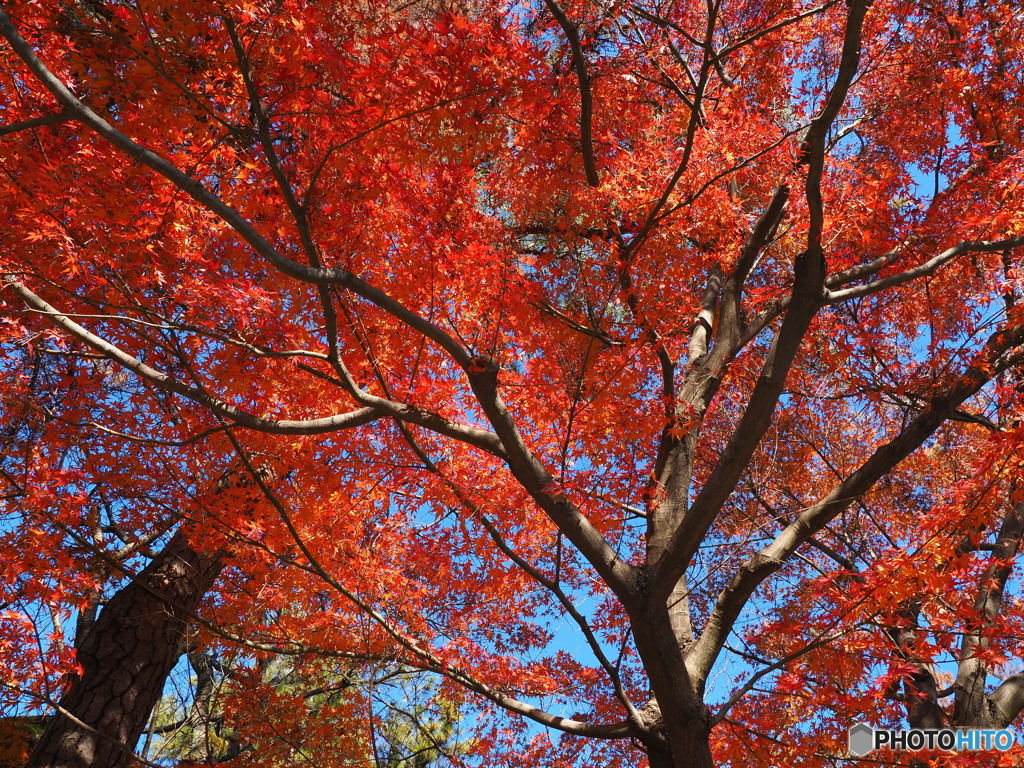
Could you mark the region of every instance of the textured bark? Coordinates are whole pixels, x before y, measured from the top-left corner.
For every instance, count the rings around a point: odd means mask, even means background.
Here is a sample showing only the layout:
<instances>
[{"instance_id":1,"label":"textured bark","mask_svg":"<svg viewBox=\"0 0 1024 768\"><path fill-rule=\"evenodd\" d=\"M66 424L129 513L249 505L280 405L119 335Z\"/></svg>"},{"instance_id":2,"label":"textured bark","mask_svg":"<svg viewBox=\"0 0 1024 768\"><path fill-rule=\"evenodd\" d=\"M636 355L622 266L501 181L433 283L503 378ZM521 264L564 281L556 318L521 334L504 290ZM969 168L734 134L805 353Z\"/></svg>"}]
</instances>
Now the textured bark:
<instances>
[{"instance_id":1,"label":"textured bark","mask_svg":"<svg viewBox=\"0 0 1024 768\"><path fill-rule=\"evenodd\" d=\"M712 757L709 740L710 732L706 724L701 722L693 722L678 730L679 734L673 739L672 750L673 761L676 768L713 768L715 764Z\"/></svg>"},{"instance_id":2,"label":"textured bark","mask_svg":"<svg viewBox=\"0 0 1024 768\"><path fill-rule=\"evenodd\" d=\"M714 768L709 744L710 730L710 714L703 701L703 683L691 678L686 667L685 654L669 612L656 612L634 623L633 637L648 672L656 704L645 721L647 733L642 739L647 749L652 768Z\"/></svg>"},{"instance_id":3,"label":"textured bark","mask_svg":"<svg viewBox=\"0 0 1024 768\"><path fill-rule=\"evenodd\" d=\"M82 670L60 702L60 708L28 761L26 768L119 768L130 764L133 750L162 691L166 679L181 654L187 621L224 566L221 555L193 551L180 531L137 578L118 591L102 610L90 631L78 643L78 658Z\"/></svg>"},{"instance_id":4,"label":"textured bark","mask_svg":"<svg viewBox=\"0 0 1024 768\"><path fill-rule=\"evenodd\" d=\"M714 763L710 748L710 731L707 723L701 720L693 720L686 723L677 722L662 726L666 733L662 738L646 742L645 746L650 768L714 768ZM664 738L668 738L671 743L665 743Z\"/></svg>"}]
</instances>

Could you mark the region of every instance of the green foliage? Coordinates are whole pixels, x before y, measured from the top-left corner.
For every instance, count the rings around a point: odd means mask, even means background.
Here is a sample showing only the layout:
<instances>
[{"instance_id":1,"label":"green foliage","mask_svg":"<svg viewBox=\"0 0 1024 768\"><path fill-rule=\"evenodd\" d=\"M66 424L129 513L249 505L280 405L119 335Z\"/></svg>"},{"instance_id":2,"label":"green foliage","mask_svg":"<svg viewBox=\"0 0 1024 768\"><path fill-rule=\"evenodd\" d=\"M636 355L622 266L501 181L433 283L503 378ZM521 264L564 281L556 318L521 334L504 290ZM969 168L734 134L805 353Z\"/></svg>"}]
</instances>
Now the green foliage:
<instances>
[{"instance_id":1,"label":"green foliage","mask_svg":"<svg viewBox=\"0 0 1024 768\"><path fill-rule=\"evenodd\" d=\"M171 685L154 712L143 757L170 765L203 764L260 765L275 768L304 765L356 768L442 768L471 753L474 741L462 738L460 727L465 715L458 702L444 696L423 672L398 668L327 664L324 660L302 661L279 655L231 668L216 662L196 669L196 654L191 654L193 673ZM245 699L252 699L254 686L262 690L257 706L246 706ZM206 675L216 667L216 680Z\"/></svg>"}]
</instances>

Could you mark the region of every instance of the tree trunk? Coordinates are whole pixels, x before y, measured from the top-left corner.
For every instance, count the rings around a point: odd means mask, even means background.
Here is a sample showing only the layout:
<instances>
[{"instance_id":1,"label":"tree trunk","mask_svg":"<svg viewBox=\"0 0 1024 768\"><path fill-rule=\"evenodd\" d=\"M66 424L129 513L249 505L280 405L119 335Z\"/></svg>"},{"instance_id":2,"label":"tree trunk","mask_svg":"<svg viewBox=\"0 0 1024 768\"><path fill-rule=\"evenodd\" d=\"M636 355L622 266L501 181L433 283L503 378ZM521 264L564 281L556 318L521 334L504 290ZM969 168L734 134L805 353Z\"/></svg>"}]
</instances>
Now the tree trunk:
<instances>
[{"instance_id":1,"label":"tree trunk","mask_svg":"<svg viewBox=\"0 0 1024 768\"><path fill-rule=\"evenodd\" d=\"M701 721L693 721L686 723L676 724L667 728L671 749L672 768L713 768L714 764L710 748L710 732L705 723Z\"/></svg>"},{"instance_id":2,"label":"tree trunk","mask_svg":"<svg viewBox=\"0 0 1024 768\"><path fill-rule=\"evenodd\" d=\"M26 768L121 768L130 764L135 746L163 690L165 680L181 655L187 621L224 566L221 554L200 553L192 549L180 530L140 575L117 592L100 613L93 627L77 642L78 660L82 670L60 702L61 710L55 716L26 764Z\"/></svg>"},{"instance_id":3,"label":"tree trunk","mask_svg":"<svg viewBox=\"0 0 1024 768\"><path fill-rule=\"evenodd\" d=\"M657 707L645 718L650 737L640 739L645 742L651 768L713 768L714 764L710 749L709 713L703 701L702 692L690 678L686 668L684 652L667 611L649 615L642 621L633 623L633 635L641 658L649 678Z\"/></svg>"},{"instance_id":4,"label":"tree trunk","mask_svg":"<svg viewBox=\"0 0 1024 768\"><path fill-rule=\"evenodd\" d=\"M674 728L670 743L664 739L669 738L667 732L659 739L646 741L644 745L650 768L714 768L714 763L710 749L709 732L703 723L697 722L684 725L680 728Z\"/></svg>"}]
</instances>

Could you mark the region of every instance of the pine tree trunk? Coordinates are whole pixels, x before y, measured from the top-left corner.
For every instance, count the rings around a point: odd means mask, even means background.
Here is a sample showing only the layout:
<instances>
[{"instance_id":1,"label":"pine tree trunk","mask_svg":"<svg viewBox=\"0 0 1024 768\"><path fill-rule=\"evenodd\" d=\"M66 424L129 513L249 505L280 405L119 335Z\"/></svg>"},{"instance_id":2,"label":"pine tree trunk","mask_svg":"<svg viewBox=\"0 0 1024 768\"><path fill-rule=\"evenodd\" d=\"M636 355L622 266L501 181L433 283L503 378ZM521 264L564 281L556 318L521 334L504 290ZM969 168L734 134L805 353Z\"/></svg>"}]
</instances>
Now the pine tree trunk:
<instances>
[{"instance_id":1,"label":"pine tree trunk","mask_svg":"<svg viewBox=\"0 0 1024 768\"><path fill-rule=\"evenodd\" d=\"M140 575L117 592L100 613L95 623L77 645L82 674L73 682L60 702L61 712L57 713L28 761L25 768L121 768L130 764L133 750L163 690L165 680L181 655L187 621L224 566L221 555L195 552L179 531Z\"/></svg>"}]
</instances>

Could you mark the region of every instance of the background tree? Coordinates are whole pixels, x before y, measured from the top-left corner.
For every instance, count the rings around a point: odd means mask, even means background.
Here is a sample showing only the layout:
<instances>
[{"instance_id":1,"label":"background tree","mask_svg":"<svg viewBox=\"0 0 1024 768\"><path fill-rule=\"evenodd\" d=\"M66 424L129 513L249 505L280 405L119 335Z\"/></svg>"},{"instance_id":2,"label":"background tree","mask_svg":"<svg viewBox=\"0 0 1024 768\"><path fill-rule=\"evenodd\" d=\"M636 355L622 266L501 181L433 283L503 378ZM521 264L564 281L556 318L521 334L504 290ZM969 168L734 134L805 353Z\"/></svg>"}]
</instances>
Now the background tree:
<instances>
[{"instance_id":1,"label":"background tree","mask_svg":"<svg viewBox=\"0 0 1024 768\"><path fill-rule=\"evenodd\" d=\"M255 668L234 667L230 664L245 657L193 652L187 654L192 673L188 680L174 679L173 692L163 697L146 732L146 744L141 755L148 760L176 765L207 765L230 762L232 766L312 764L355 767L406 768L459 765L471 745L460 738L462 714L456 704L438 698L424 673L381 663L356 665L315 657L299 661L292 657L265 657ZM254 700L254 686L261 694Z\"/></svg>"},{"instance_id":2,"label":"background tree","mask_svg":"<svg viewBox=\"0 0 1024 768\"><path fill-rule=\"evenodd\" d=\"M801 2L414 4L67 2L5 3L1 163L8 220L2 223L8 431L19 452L4 476L16 507L8 563L9 686L41 701L74 700L74 721L50 731L72 746L96 730L130 749L134 739L81 716L73 691L89 688L90 666L73 667L55 618L89 602L116 538L181 541L223 565L201 608L176 600L212 644L230 643L243 653L398 663L437 675L440 700L478 702L474 755L548 765L648 763L655 768L750 762L836 763L850 722L1014 722L1021 710L1012 561L1019 540L1016 481L1024 320L1016 303L1021 248L1022 12L985 3ZM195 480L232 471L237 492L208 501ZM102 493L115 498L109 532L88 520ZM41 389L31 361L40 354L62 373ZM143 723L159 692L153 681L131 717ZM562 625L575 626L585 652L567 653ZM939 687L946 660L956 665L951 694ZM26 643L41 628L54 639Z\"/></svg>"}]
</instances>

